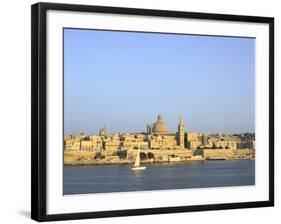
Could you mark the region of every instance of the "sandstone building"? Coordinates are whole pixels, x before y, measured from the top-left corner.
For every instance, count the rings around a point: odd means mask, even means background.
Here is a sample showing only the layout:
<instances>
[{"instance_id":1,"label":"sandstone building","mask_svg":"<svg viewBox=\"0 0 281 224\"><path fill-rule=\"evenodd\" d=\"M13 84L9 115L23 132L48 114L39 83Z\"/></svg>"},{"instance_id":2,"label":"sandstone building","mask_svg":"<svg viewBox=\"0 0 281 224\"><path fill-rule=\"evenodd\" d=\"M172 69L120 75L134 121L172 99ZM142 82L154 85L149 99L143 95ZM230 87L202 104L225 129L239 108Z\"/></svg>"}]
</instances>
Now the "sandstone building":
<instances>
[{"instance_id":1,"label":"sandstone building","mask_svg":"<svg viewBox=\"0 0 281 224\"><path fill-rule=\"evenodd\" d=\"M223 135L221 134L204 134L189 132L185 132L185 126L181 116L178 123L177 132L169 132L167 127L161 115L158 115L156 122L152 124L148 124L146 132L140 133L108 133L105 127L99 130L99 134L87 135L83 133L76 135L69 135L64 138L64 154L65 162L70 161L75 164L79 161L90 161L103 158L108 161L116 163L120 162L120 158L127 162L135 159L136 154L138 147L147 156L155 161L183 161L190 160L213 159L250 159L254 158L255 148L254 134Z\"/></svg>"},{"instance_id":2,"label":"sandstone building","mask_svg":"<svg viewBox=\"0 0 281 224\"><path fill-rule=\"evenodd\" d=\"M64 140L65 150L68 151L86 150L90 151L99 150L107 150L130 149L135 149L139 147L139 146L143 149L185 149L187 144L186 143L186 137L184 127L184 121L180 118L178 126L178 131L175 133L170 133L167 128L165 123L161 115L158 115L157 120L154 124L147 125L147 133L121 134L117 133L111 134L107 134L105 127L101 129L98 135L85 136L84 134L67 136Z\"/></svg>"}]
</instances>

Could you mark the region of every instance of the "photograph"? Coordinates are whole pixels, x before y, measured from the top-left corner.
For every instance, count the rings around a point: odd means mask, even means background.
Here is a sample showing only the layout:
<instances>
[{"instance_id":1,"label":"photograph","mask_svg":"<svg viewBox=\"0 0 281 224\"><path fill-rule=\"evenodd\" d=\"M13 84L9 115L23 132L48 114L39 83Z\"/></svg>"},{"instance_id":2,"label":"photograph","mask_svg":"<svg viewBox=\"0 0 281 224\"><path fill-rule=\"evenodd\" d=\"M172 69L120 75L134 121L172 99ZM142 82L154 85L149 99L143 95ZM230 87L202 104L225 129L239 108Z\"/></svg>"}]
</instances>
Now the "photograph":
<instances>
[{"instance_id":1,"label":"photograph","mask_svg":"<svg viewBox=\"0 0 281 224\"><path fill-rule=\"evenodd\" d=\"M135 1L112 1L79 0L59 1L37 0L25 1L2 1L1 24L1 100L1 177L0 224L12 223L107 224L168 224L172 223L219 224L267 223L272 220L280 220L281 208L281 197L276 197L276 191L281 185L280 171L281 141L278 137L281 130L281 100L281 85L280 65L275 63L280 61L281 15L277 2L236 0L192 1L173 0Z\"/></svg>"},{"instance_id":2,"label":"photograph","mask_svg":"<svg viewBox=\"0 0 281 224\"><path fill-rule=\"evenodd\" d=\"M256 185L255 161L256 95L256 38L243 36L198 35L194 34L95 29L63 27L63 140L63 195L148 191L168 191L180 189L211 188L230 188Z\"/></svg>"},{"instance_id":3,"label":"photograph","mask_svg":"<svg viewBox=\"0 0 281 224\"><path fill-rule=\"evenodd\" d=\"M36 3L31 7L32 49L31 53L31 118L31 218L37 221L51 221L189 212L265 207L274 206L274 17L253 15L183 11L154 9L91 5Z\"/></svg>"}]
</instances>

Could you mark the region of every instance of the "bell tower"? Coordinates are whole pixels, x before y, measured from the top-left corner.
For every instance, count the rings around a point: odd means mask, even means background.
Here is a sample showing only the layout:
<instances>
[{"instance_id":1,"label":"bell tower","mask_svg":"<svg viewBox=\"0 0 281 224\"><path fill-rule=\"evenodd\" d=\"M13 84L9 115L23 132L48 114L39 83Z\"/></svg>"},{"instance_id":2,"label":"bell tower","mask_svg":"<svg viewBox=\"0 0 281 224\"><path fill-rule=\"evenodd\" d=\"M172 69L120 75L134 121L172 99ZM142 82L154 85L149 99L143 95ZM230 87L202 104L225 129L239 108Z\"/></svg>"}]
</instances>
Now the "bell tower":
<instances>
[{"instance_id":1,"label":"bell tower","mask_svg":"<svg viewBox=\"0 0 281 224\"><path fill-rule=\"evenodd\" d=\"M178 126L178 145L181 147L179 148L184 148L184 124L182 119L180 115L180 118Z\"/></svg>"}]
</instances>

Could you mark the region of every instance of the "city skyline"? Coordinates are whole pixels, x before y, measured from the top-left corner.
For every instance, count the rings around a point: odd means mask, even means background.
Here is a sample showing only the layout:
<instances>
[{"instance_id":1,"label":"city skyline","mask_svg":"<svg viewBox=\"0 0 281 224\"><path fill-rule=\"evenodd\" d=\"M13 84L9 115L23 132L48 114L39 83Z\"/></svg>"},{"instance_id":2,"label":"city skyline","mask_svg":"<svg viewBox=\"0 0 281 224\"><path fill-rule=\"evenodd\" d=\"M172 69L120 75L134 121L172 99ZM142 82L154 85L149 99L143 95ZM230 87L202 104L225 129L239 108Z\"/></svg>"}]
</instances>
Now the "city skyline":
<instances>
[{"instance_id":1,"label":"city skyline","mask_svg":"<svg viewBox=\"0 0 281 224\"><path fill-rule=\"evenodd\" d=\"M82 131L73 133L65 133L65 136L70 135L79 135L82 133L90 136L91 135L99 135L101 130L105 130L107 134L130 134L147 133L147 125L153 125L154 122L150 123L148 123L144 129L140 131L130 131L126 132L114 131L109 130L105 124L93 132L86 132ZM185 130L185 133L196 133L204 135L205 134L209 135L216 134L220 134L225 135L223 134L231 135L240 134L244 134L248 133L251 134L255 134L255 131L237 132L204 132L189 130ZM167 129L170 134L175 134L178 132L178 128L179 120L178 122L175 126L175 130L170 130L168 126L167 124ZM182 116L180 116L179 119L182 119L184 124L184 120L182 118ZM159 114L158 116L163 116Z\"/></svg>"},{"instance_id":2,"label":"city skyline","mask_svg":"<svg viewBox=\"0 0 281 224\"><path fill-rule=\"evenodd\" d=\"M255 40L249 38L197 36L191 35L160 34L125 32L68 29L64 29L64 131L66 135L84 132L89 134L96 133L105 125L109 133L119 132L123 133L146 132L146 125L152 123L158 114L162 115L170 132L176 132L179 116L183 117L186 131L206 133L234 133L255 132Z\"/></svg>"}]
</instances>

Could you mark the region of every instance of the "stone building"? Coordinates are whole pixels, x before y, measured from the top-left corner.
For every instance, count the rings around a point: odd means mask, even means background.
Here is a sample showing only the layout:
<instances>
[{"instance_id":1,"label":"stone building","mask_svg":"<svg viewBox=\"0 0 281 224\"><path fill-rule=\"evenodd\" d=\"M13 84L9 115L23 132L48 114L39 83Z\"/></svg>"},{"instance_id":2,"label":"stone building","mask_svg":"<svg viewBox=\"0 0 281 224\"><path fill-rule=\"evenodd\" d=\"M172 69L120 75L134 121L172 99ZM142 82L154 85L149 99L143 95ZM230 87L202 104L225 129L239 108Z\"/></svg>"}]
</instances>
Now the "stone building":
<instances>
[{"instance_id":1,"label":"stone building","mask_svg":"<svg viewBox=\"0 0 281 224\"><path fill-rule=\"evenodd\" d=\"M186 146L186 142L184 130L184 123L181 117L179 121L177 133L172 133L168 131L167 127L161 115L158 115L157 120L154 124L147 125L147 132L145 133L122 134L116 133L112 134L108 134L105 127L99 130L99 135L91 135L90 137L82 134L75 136L70 135L65 137L64 141L65 147L65 151L84 151L119 150L128 149L128 150L140 148L143 149L184 149Z\"/></svg>"},{"instance_id":2,"label":"stone building","mask_svg":"<svg viewBox=\"0 0 281 224\"><path fill-rule=\"evenodd\" d=\"M191 141L187 141L187 148L192 149L190 150L194 150L197 149L200 145L201 147L201 143L197 140L193 140Z\"/></svg>"},{"instance_id":3,"label":"stone building","mask_svg":"<svg viewBox=\"0 0 281 224\"><path fill-rule=\"evenodd\" d=\"M228 149L237 149L237 143L236 141L228 140L219 140L213 143L213 144L215 148Z\"/></svg>"},{"instance_id":4,"label":"stone building","mask_svg":"<svg viewBox=\"0 0 281 224\"><path fill-rule=\"evenodd\" d=\"M185 133L185 129L183 119L180 117L177 129L177 132L169 132L167 127L161 115L158 115L155 123L147 125L147 130L143 133L115 133L111 134L107 133L105 127L100 130L98 135L92 135L88 136L83 133L76 135L70 135L65 137L64 142L64 149L66 152L77 151L90 151L88 152L103 151L132 150L140 148L143 150L176 150L189 149L193 151L197 149L229 149L233 150L240 149L255 149L255 145L254 136L246 138L241 135L212 134L206 135L207 134L202 135L198 133L190 132ZM214 153L214 151L206 151L207 153Z\"/></svg>"},{"instance_id":5,"label":"stone building","mask_svg":"<svg viewBox=\"0 0 281 224\"><path fill-rule=\"evenodd\" d=\"M80 135L71 135L67 136L64 140L64 150L67 151L80 151L81 149L81 141L87 136L83 133L78 134Z\"/></svg>"},{"instance_id":6,"label":"stone building","mask_svg":"<svg viewBox=\"0 0 281 224\"><path fill-rule=\"evenodd\" d=\"M180 117L180 120L178 126L178 132L176 133L170 133L167 128L165 123L161 115L158 115L157 120L153 125L147 125L147 137L148 145L150 149L183 149L185 148L184 129L184 124L182 119Z\"/></svg>"},{"instance_id":7,"label":"stone building","mask_svg":"<svg viewBox=\"0 0 281 224\"><path fill-rule=\"evenodd\" d=\"M196 149L200 146L202 145L201 137L199 133L187 132L186 135L186 144L187 148L192 149L190 150L194 150Z\"/></svg>"},{"instance_id":8,"label":"stone building","mask_svg":"<svg viewBox=\"0 0 281 224\"><path fill-rule=\"evenodd\" d=\"M99 134L88 135L82 134L65 136L64 141L64 162L67 164L86 164L90 161L97 161L102 160L106 163L113 163L134 162L139 148L140 148L142 155L150 161L159 162L170 162L209 159L255 159L255 138L254 134L235 134L231 135L223 134L203 134L191 132L185 133L185 126L181 116L178 123L176 132L169 132L167 127L161 115L158 115L156 122L152 124L148 124L146 132L138 133L108 133L105 127L99 130Z\"/></svg>"}]
</instances>

